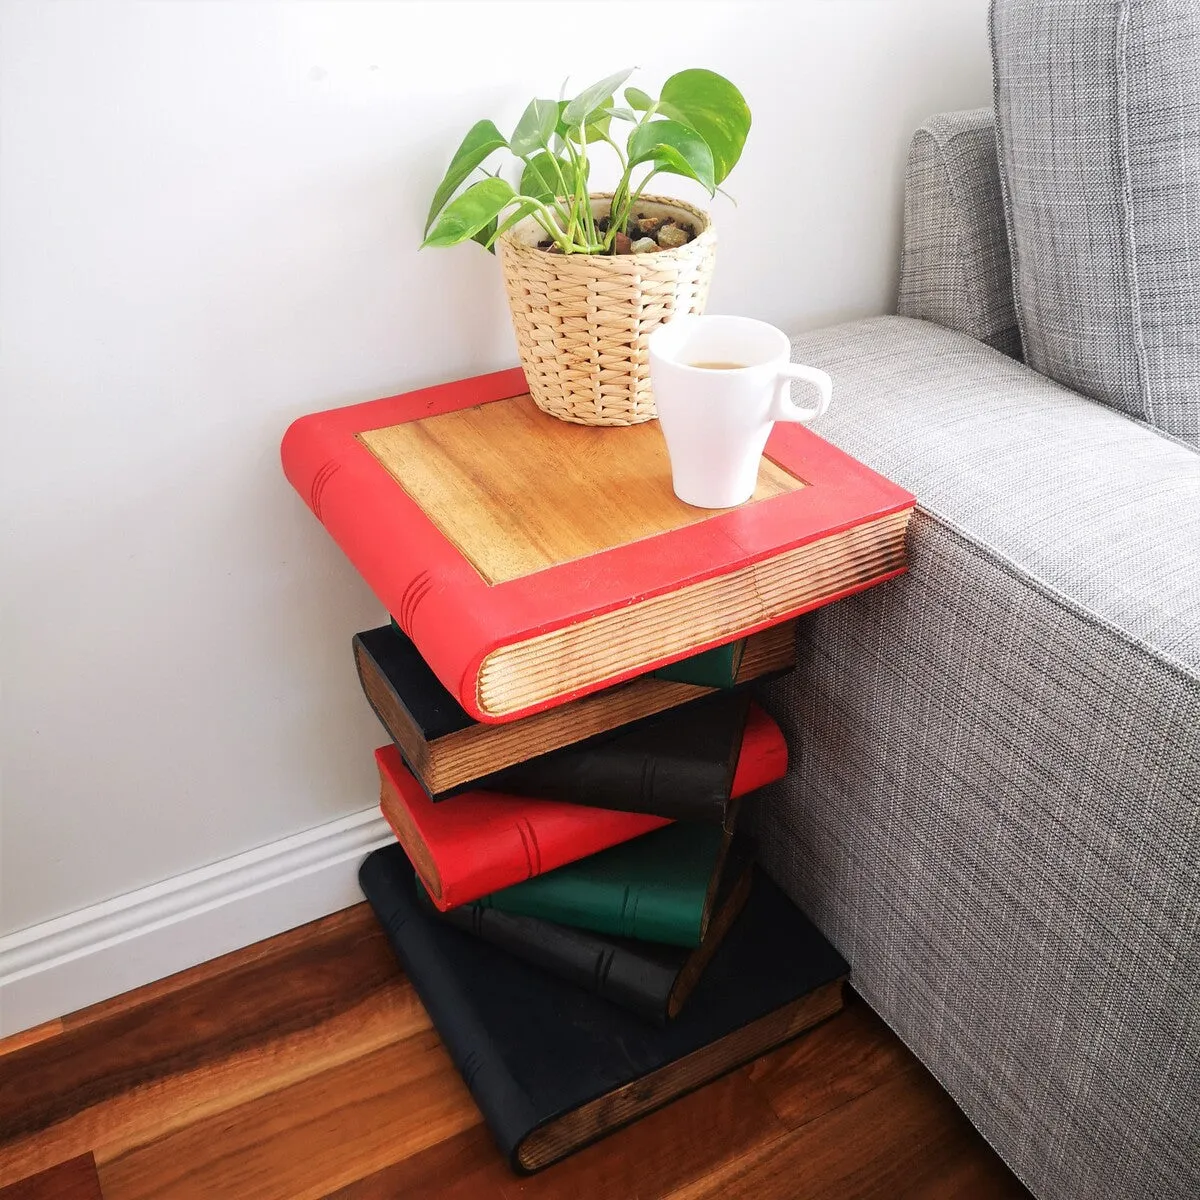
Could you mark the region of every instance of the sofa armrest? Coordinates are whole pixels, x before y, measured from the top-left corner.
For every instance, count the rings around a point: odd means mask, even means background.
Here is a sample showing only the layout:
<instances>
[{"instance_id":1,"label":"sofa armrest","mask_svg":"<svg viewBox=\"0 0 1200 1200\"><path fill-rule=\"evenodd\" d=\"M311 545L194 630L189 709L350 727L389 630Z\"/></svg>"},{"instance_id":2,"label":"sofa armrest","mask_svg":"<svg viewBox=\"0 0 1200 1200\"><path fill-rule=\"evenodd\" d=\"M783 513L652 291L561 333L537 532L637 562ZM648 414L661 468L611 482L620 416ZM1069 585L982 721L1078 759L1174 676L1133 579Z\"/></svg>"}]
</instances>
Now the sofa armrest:
<instances>
[{"instance_id":1,"label":"sofa armrest","mask_svg":"<svg viewBox=\"0 0 1200 1200\"><path fill-rule=\"evenodd\" d=\"M1200 452L1069 391L970 337L923 321L887 316L804 334L793 342L793 359L829 371L834 401L813 430L917 495L909 534L910 573L800 618L797 669L766 690L765 703L784 728L792 752L788 776L748 806L763 863L847 958L856 988L912 1047L1039 1200L1200 1198L1200 1023L1196 1018L1200 915Z\"/></svg>"},{"instance_id":2,"label":"sofa armrest","mask_svg":"<svg viewBox=\"0 0 1200 1200\"><path fill-rule=\"evenodd\" d=\"M904 235L898 314L923 319L968 334L1012 356L1021 357L1021 344L1013 297L1013 287L998 165L993 112L989 108L933 116L914 134L908 158L905 191Z\"/></svg>"}]
</instances>

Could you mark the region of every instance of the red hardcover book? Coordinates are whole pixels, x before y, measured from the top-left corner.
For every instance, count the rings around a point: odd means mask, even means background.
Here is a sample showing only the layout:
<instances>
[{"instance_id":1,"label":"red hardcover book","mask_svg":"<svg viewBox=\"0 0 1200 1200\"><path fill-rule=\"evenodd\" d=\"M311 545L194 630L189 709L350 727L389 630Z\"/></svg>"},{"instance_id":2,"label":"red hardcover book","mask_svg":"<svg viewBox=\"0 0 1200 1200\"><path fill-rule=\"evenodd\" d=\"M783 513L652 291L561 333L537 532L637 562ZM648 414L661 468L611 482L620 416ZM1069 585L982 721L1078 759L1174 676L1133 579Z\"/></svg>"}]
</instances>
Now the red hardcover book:
<instances>
[{"instance_id":1,"label":"red hardcover book","mask_svg":"<svg viewBox=\"0 0 1200 1200\"><path fill-rule=\"evenodd\" d=\"M734 510L693 509L673 496L665 446L656 422L625 428L590 428L559 421L535 409L517 369L300 418L285 433L281 455L287 477L452 694L479 721L498 722L537 712L762 629L891 577L905 569L905 533L913 496L797 424L778 423L771 434L754 498Z\"/></svg>"},{"instance_id":2,"label":"red hardcover book","mask_svg":"<svg viewBox=\"0 0 1200 1200\"><path fill-rule=\"evenodd\" d=\"M436 804L404 765L396 747L389 745L375 751L381 782L381 810L426 886L437 908L445 911L669 824L667 819L651 815L592 808L570 803L485 792L467 792ZM783 777L787 767L787 746L779 727L762 709L752 705L730 791L738 798Z\"/></svg>"}]
</instances>

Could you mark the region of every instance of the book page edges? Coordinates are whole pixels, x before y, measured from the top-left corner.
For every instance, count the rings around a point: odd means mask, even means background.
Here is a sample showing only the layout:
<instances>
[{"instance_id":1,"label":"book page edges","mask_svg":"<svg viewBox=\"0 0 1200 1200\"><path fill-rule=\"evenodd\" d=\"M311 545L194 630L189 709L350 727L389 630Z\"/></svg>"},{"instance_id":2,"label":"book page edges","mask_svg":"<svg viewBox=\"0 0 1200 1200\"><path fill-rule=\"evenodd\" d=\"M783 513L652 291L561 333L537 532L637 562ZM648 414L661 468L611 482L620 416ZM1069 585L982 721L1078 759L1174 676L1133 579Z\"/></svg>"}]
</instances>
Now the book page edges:
<instances>
[{"instance_id":1,"label":"book page edges","mask_svg":"<svg viewBox=\"0 0 1200 1200\"><path fill-rule=\"evenodd\" d=\"M783 553L723 574L530 637L511 641L481 656L472 705L484 721L502 721L655 668L716 644L754 632L898 574L906 568L905 534L912 511L910 507L807 543Z\"/></svg>"}]
</instances>

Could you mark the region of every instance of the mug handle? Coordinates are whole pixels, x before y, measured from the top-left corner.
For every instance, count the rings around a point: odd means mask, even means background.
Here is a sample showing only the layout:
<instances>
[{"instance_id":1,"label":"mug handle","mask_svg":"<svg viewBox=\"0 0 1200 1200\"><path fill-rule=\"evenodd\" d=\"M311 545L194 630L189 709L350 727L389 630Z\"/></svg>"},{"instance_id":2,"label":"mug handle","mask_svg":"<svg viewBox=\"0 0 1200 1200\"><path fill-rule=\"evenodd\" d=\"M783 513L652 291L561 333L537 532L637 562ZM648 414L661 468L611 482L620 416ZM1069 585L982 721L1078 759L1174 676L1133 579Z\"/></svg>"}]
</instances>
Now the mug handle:
<instances>
[{"instance_id":1,"label":"mug handle","mask_svg":"<svg viewBox=\"0 0 1200 1200\"><path fill-rule=\"evenodd\" d=\"M770 414L771 420L798 422L807 422L817 419L828 410L832 393L832 380L824 370L789 362L779 365L775 393ZM818 402L815 408L803 409L797 406L791 398L790 385L793 380L800 380L814 385L818 391Z\"/></svg>"}]
</instances>

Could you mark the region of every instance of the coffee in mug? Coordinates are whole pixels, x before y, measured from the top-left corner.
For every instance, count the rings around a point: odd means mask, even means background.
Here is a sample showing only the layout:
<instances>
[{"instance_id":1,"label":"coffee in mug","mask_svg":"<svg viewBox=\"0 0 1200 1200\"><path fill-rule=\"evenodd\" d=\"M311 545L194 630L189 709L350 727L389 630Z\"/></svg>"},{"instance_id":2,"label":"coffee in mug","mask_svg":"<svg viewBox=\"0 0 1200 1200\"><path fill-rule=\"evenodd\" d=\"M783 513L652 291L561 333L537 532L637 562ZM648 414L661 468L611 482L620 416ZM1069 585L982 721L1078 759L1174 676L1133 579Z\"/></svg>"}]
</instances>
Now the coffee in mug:
<instances>
[{"instance_id":1,"label":"coffee in mug","mask_svg":"<svg viewBox=\"0 0 1200 1200\"><path fill-rule=\"evenodd\" d=\"M807 422L825 413L831 398L832 381L824 370L790 363L790 345L785 333L764 322L742 317L684 315L658 327L648 339L651 383L661 428L668 447L674 492L685 503L704 508L728 508L747 502L754 493L763 450L775 420ZM790 393L793 380L807 382L817 389L817 404L805 410L793 403Z\"/></svg>"}]
</instances>

